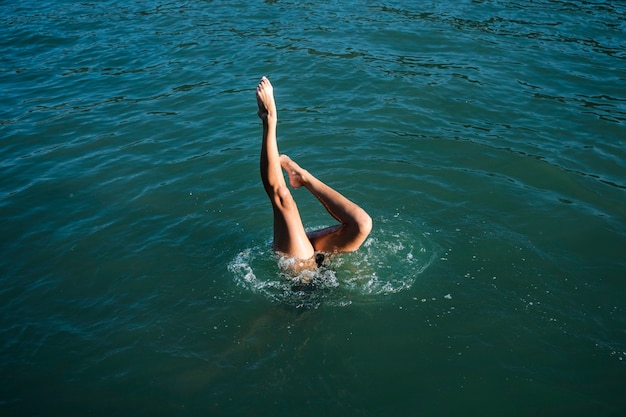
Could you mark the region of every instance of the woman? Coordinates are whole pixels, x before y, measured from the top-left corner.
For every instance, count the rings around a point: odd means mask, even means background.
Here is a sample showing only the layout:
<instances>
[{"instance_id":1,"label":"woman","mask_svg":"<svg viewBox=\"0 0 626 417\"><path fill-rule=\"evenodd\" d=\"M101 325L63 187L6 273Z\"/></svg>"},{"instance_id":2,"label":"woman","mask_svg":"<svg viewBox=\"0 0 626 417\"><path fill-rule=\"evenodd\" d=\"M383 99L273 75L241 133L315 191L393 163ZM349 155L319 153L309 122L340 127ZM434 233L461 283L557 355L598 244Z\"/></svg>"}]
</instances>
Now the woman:
<instances>
[{"instance_id":1,"label":"woman","mask_svg":"<svg viewBox=\"0 0 626 417\"><path fill-rule=\"evenodd\" d=\"M320 257L315 254L337 253L354 251L360 247L371 231L372 221L369 215L360 207L316 178L285 155L280 155L278 151L276 131L278 117L271 82L264 76L257 86L256 93L258 108L258 115L263 123L263 136L260 163L261 179L272 204L274 217L274 249L282 255L293 260L288 268L295 272L312 269L320 265ZM337 220L340 224L307 233L304 228L297 206L285 182L282 169L288 173L290 185L294 188L304 187L320 201L331 216Z\"/></svg>"}]
</instances>

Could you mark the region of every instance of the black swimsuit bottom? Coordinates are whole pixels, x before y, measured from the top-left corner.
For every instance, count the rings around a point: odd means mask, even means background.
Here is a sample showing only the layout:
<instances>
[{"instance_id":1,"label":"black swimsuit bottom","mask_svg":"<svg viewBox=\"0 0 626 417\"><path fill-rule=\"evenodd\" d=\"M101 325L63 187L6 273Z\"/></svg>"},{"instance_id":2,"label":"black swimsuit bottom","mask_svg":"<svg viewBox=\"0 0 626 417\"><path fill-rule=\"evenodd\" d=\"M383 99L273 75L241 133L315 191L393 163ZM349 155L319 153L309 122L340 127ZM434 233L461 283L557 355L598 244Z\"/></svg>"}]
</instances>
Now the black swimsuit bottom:
<instances>
[{"instance_id":1,"label":"black swimsuit bottom","mask_svg":"<svg viewBox=\"0 0 626 417\"><path fill-rule=\"evenodd\" d=\"M322 267L323 266L326 259L326 254L324 253L319 252L315 254L315 261L318 268Z\"/></svg>"}]
</instances>

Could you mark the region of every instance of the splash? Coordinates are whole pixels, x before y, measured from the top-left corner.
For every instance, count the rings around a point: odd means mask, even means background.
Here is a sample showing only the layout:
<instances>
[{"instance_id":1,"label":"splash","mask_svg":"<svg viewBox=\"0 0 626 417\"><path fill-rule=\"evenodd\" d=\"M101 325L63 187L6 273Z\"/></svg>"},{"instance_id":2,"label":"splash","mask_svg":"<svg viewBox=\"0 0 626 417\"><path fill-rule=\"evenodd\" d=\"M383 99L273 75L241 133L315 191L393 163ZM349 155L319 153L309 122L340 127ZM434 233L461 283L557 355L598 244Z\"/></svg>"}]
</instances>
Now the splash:
<instances>
[{"instance_id":1,"label":"splash","mask_svg":"<svg viewBox=\"0 0 626 417\"><path fill-rule=\"evenodd\" d=\"M229 263L228 268L233 275L238 286L262 295L274 302L284 303L300 308L318 308L322 303L340 307L349 305L355 302L366 302L410 289L420 275L425 271L435 258L434 246L428 237L428 233L418 232L399 223L383 220L378 222L378 227L358 251L346 254L334 255L317 270L301 272L310 280L310 285L300 285L303 276L292 276L283 272L279 265L284 260L273 253L270 242L243 250Z\"/></svg>"}]
</instances>

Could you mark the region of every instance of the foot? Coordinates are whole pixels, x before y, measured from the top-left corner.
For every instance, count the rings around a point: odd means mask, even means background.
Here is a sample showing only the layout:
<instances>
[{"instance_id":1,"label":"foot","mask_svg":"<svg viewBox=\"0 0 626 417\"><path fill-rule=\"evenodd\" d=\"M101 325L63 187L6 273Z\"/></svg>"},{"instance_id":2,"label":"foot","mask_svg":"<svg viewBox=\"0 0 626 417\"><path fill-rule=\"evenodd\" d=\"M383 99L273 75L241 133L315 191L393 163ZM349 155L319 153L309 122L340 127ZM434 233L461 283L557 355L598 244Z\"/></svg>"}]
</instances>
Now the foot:
<instances>
[{"instance_id":1,"label":"foot","mask_svg":"<svg viewBox=\"0 0 626 417\"><path fill-rule=\"evenodd\" d=\"M277 112L273 92L273 88L268 78L264 76L260 81L257 87L256 91L256 95L258 107L258 115L262 120L266 121L269 119L277 120Z\"/></svg>"},{"instance_id":2,"label":"foot","mask_svg":"<svg viewBox=\"0 0 626 417\"><path fill-rule=\"evenodd\" d=\"M288 173L290 185L294 188L298 188L305 185L306 176L308 172L302 168L296 163L292 160L286 155L280 155L280 161L282 168Z\"/></svg>"}]
</instances>

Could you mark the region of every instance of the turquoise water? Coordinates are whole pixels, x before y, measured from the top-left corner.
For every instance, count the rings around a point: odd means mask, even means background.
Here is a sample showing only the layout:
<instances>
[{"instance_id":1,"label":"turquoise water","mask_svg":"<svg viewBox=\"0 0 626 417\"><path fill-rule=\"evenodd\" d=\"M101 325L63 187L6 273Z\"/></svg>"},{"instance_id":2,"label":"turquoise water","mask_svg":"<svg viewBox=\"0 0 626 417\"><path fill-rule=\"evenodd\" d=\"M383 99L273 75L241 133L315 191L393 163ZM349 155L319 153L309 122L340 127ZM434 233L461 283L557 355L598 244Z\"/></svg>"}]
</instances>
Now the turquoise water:
<instances>
[{"instance_id":1,"label":"turquoise water","mask_svg":"<svg viewBox=\"0 0 626 417\"><path fill-rule=\"evenodd\" d=\"M397 415L556 416L622 416L626 406L626 150L626 4L621 1L349 1L344 2L96 1L0 1L0 141L0 214L2 218L0 257L0 412L5 416L130 415L393 416ZM297 294L280 275L271 248L271 210L257 174L261 131L253 90L262 74L274 82L280 120L280 150L364 207L374 219L374 231L360 251L339 257L320 273L318 291ZM294 192L308 229L332 224L322 207L302 189Z\"/></svg>"}]
</instances>

